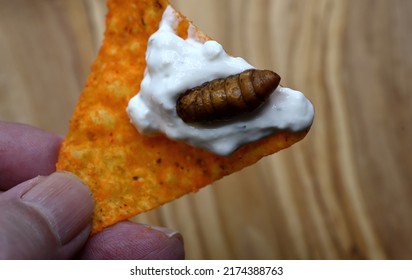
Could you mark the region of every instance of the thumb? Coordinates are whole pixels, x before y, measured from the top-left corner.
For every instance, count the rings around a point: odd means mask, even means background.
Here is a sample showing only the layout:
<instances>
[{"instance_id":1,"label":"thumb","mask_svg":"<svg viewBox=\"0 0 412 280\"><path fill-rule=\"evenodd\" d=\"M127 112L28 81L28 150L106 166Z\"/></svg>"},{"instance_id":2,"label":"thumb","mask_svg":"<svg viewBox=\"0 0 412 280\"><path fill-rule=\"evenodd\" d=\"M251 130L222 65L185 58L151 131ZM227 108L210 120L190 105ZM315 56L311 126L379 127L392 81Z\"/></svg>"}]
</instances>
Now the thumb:
<instances>
[{"instance_id":1,"label":"thumb","mask_svg":"<svg viewBox=\"0 0 412 280\"><path fill-rule=\"evenodd\" d=\"M89 236L91 217L94 205L90 190L75 176L69 173L56 172L47 177L38 177L22 183L6 192L0 194L0 259L60 259L69 258L79 251Z\"/></svg>"}]
</instances>

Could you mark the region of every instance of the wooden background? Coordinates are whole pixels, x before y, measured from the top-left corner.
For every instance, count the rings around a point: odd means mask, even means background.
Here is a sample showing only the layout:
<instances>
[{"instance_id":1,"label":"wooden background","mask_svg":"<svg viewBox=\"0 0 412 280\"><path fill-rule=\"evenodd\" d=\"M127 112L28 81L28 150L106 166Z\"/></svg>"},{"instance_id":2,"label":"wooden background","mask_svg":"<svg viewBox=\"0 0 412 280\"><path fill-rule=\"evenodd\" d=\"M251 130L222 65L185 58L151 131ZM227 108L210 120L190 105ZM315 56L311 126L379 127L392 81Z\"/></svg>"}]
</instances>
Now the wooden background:
<instances>
[{"instance_id":1,"label":"wooden background","mask_svg":"<svg viewBox=\"0 0 412 280\"><path fill-rule=\"evenodd\" d=\"M412 47L412 1L406 0L207 0L173 0L174 4L195 22L201 29L220 42L230 54L243 57L259 68L271 68L281 75L283 84L303 91L314 103L316 110L315 122L306 139L289 149L264 159L257 164L200 191L136 218L140 222L156 224L175 228L184 234L187 258L192 259L395 259L412 258ZM66 132L71 114L102 40L106 9L104 0L0 0L0 119L27 123L61 134Z\"/></svg>"}]
</instances>

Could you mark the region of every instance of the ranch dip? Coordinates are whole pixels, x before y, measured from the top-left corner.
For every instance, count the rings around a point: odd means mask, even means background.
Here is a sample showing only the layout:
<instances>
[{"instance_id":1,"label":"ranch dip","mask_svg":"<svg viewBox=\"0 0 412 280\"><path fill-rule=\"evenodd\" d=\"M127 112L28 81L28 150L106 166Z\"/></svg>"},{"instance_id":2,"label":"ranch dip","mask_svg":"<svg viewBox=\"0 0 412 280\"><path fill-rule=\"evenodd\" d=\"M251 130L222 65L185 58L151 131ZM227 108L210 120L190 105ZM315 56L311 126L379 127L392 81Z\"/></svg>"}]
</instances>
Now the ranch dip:
<instances>
[{"instance_id":1,"label":"ranch dip","mask_svg":"<svg viewBox=\"0 0 412 280\"><path fill-rule=\"evenodd\" d=\"M189 37L185 40L176 35L175 30L179 22L175 15L175 11L169 6L165 11L158 30L149 39L146 55L147 65L139 93L130 100L127 109L130 119L141 134L152 135L162 133L172 140L183 141L193 146L205 149L216 154L226 156L230 154L242 145L258 140L282 130L297 132L307 129L311 126L314 116L314 109L312 104L301 92L280 86L272 94L267 102L253 112L235 118L229 121L218 122L214 124L186 124L176 113L176 102L180 94L191 88L201 85L205 82L235 74L254 67L241 58L229 56L217 41L209 41L202 43L197 40L192 26L188 28Z\"/></svg>"}]
</instances>

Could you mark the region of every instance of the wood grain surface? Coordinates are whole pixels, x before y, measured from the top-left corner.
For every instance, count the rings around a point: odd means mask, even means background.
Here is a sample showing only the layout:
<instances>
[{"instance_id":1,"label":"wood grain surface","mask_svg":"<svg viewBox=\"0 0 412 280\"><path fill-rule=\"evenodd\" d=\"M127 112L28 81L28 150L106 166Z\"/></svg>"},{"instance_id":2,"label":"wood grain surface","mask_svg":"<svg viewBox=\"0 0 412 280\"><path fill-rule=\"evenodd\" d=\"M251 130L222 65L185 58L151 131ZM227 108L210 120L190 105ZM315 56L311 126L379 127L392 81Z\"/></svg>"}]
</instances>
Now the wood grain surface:
<instances>
[{"instance_id":1,"label":"wood grain surface","mask_svg":"<svg viewBox=\"0 0 412 280\"><path fill-rule=\"evenodd\" d=\"M255 165L222 180L207 188L135 218L139 222L170 227L180 231L184 236L187 259L412 259L412 125L412 16L412 1L360 0L207 0L175 0L171 2L205 32L222 44L230 54L243 57L256 67L272 69L281 75L283 84L303 91L315 105L316 113L313 128L304 140L289 149L264 159ZM103 38L106 4L104 0L0 0L0 120L23 122L64 135L72 112Z\"/></svg>"}]
</instances>

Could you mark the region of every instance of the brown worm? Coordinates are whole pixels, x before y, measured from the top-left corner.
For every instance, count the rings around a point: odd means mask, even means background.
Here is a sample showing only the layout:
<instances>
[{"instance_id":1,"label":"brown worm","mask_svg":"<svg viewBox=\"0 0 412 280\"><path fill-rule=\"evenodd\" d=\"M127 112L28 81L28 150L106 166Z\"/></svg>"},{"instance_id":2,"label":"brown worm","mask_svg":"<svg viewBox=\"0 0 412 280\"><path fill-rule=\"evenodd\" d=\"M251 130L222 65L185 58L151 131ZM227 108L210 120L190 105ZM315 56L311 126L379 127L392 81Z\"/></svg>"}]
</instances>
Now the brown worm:
<instances>
[{"instance_id":1,"label":"brown worm","mask_svg":"<svg viewBox=\"0 0 412 280\"><path fill-rule=\"evenodd\" d=\"M249 69L237 74L207 82L197 87L188 90L179 96L176 105L177 113L184 122L193 123L212 122L222 120L226 120L244 113L253 111L265 102L271 94L278 86L280 82L280 76L274 72L269 70L263 70Z\"/></svg>"}]
</instances>

